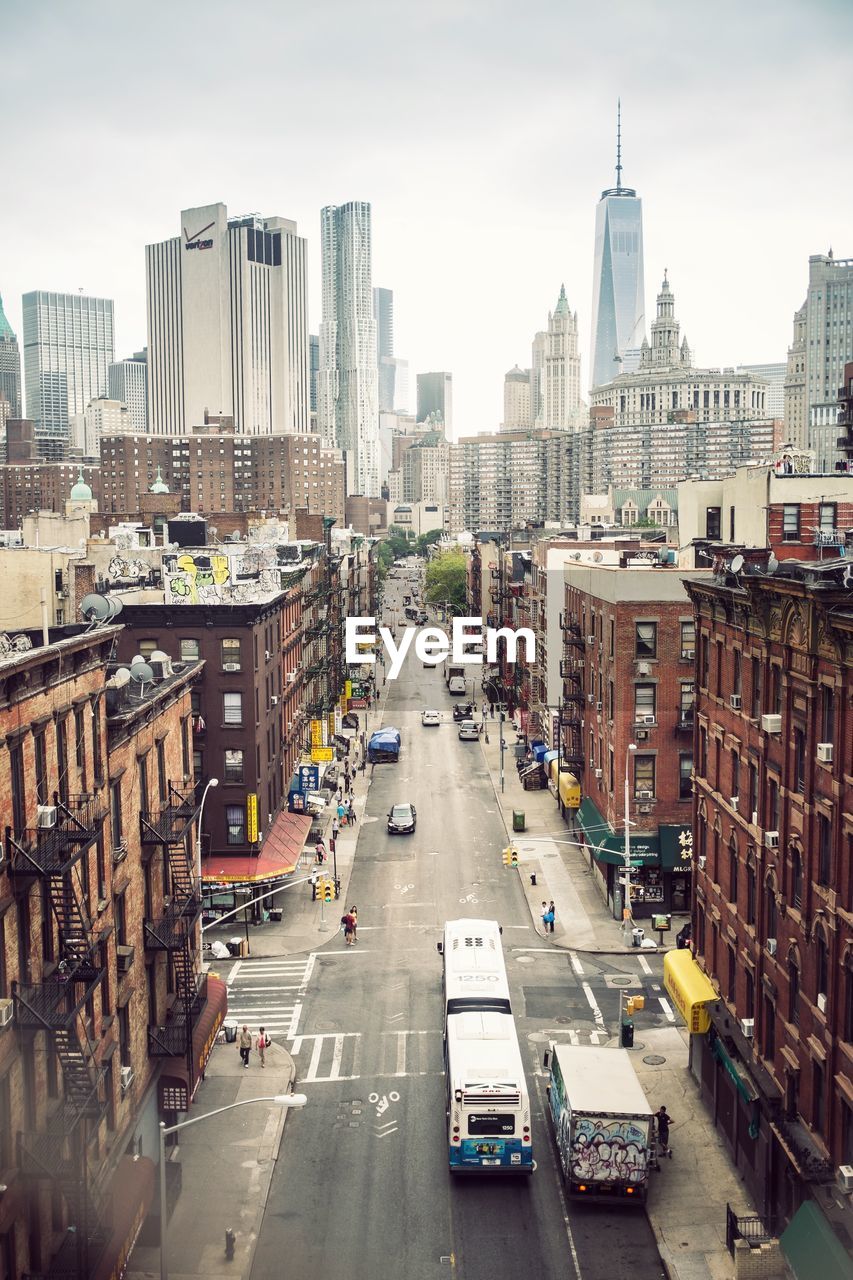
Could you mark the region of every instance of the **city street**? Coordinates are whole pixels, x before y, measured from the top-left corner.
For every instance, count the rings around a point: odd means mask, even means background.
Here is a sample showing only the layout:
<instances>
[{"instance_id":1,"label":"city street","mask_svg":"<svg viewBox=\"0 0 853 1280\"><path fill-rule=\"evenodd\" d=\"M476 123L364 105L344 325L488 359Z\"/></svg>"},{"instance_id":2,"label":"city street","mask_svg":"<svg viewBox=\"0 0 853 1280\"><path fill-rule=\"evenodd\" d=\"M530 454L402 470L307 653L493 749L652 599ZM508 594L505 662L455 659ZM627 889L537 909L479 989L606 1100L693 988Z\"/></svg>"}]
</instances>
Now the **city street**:
<instances>
[{"instance_id":1,"label":"city street","mask_svg":"<svg viewBox=\"0 0 853 1280\"><path fill-rule=\"evenodd\" d=\"M247 959L232 966L231 1003L238 1017L274 1027L296 1062L297 1087L308 1093L309 1107L289 1118L251 1273L258 1280L275 1275L311 1280L338 1270L354 1280L455 1275L471 1280L489 1277L609 1277L625 1274L649 1280L662 1274L654 1239L643 1213L565 1205L553 1149L540 1059L548 1037L603 1044L617 1032L620 988L646 992L651 1023L666 1024L672 1017L662 993L660 959L637 956L591 957L553 950L532 923L517 874L502 867L505 836L479 742L459 742L441 669L426 669L411 655L400 679L391 685L383 720L403 733L400 763L375 766L347 900L358 907L358 944L348 949L339 932L319 951L280 962ZM435 947L445 920L467 914L501 921L514 1007L531 1090L536 1171L531 1179L451 1179L447 1165L441 1045L441 962ZM415 835L388 836L384 820L392 803L413 802L419 815ZM429 705L440 709L444 720L439 728L421 727L420 711ZM330 917L333 927L345 904L337 902Z\"/></svg>"}]
</instances>

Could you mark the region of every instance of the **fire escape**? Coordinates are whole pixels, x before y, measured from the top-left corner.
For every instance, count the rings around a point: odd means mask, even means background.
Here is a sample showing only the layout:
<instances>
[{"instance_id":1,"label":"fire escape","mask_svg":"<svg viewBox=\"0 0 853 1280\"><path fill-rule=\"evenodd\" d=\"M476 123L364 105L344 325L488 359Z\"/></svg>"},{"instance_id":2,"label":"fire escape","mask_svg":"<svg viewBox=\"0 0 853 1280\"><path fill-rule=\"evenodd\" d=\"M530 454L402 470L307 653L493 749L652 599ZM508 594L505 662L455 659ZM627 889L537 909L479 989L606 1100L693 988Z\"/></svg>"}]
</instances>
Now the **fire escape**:
<instances>
[{"instance_id":1,"label":"fire escape","mask_svg":"<svg viewBox=\"0 0 853 1280\"><path fill-rule=\"evenodd\" d=\"M148 1050L152 1057L184 1058L190 1082L193 1069L193 1028L206 999L207 978L199 973L197 963L196 926L201 910L201 895L191 858L189 834L199 808L192 793L184 794L170 783L165 805L162 809L139 813L143 858L150 857L156 847L164 849L165 880L162 913L144 919L144 937L146 950L166 953L171 963L175 996L166 1025L148 1028Z\"/></svg>"},{"instance_id":2,"label":"fire escape","mask_svg":"<svg viewBox=\"0 0 853 1280\"><path fill-rule=\"evenodd\" d=\"M94 1061L95 1047L86 1018L86 1007L106 972L106 932L100 932L90 917L80 862L99 838L105 812L97 799L89 795L64 796L54 793L52 806L40 806L38 827L19 830L5 828L5 842L12 884L17 892L27 893L36 880L43 885L57 923L58 961L39 981L21 980L12 983L15 1015L19 1033L31 1039L44 1032L49 1052L58 1058L62 1069L62 1098L50 1113L44 1129L24 1129L18 1134L20 1167L26 1178L51 1180L59 1188L67 1206L67 1229L64 1241L47 1272L30 1273L29 1280L82 1280L92 1274L110 1235L110 1208L95 1189L96 1167L89 1166L89 1147L108 1105L101 1084L105 1073Z\"/></svg>"},{"instance_id":3,"label":"fire escape","mask_svg":"<svg viewBox=\"0 0 853 1280\"><path fill-rule=\"evenodd\" d=\"M560 728L562 761L580 778L584 768L583 706L584 702L585 640L578 623L563 613L560 617L560 625L563 633L564 657L561 662L560 670L563 681L563 695L560 710Z\"/></svg>"}]
</instances>

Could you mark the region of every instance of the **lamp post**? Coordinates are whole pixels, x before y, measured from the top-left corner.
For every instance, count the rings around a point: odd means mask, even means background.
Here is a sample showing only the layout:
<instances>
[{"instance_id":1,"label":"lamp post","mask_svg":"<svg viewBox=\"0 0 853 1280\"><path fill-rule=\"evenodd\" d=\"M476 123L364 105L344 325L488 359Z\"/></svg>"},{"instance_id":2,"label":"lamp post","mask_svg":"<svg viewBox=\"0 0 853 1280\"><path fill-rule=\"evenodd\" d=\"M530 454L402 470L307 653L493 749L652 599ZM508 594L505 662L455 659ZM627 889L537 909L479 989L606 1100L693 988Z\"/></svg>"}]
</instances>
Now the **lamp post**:
<instances>
[{"instance_id":1,"label":"lamp post","mask_svg":"<svg viewBox=\"0 0 853 1280\"><path fill-rule=\"evenodd\" d=\"M198 879L199 893L202 894L202 826L204 809L205 803L209 790L219 785L219 780L215 777L211 777L208 781L204 789L199 809L197 824L197 845L198 849L197 866L196 870Z\"/></svg>"},{"instance_id":2,"label":"lamp post","mask_svg":"<svg viewBox=\"0 0 853 1280\"><path fill-rule=\"evenodd\" d=\"M624 881L623 914L623 931L629 941L632 921L631 910L631 895L630 878L631 874L630 851L629 789L629 761L631 753L636 751L636 743L629 743L626 750L624 784L624 822L625 826L624 841L624 858L625 862Z\"/></svg>"},{"instance_id":3,"label":"lamp post","mask_svg":"<svg viewBox=\"0 0 853 1280\"><path fill-rule=\"evenodd\" d=\"M180 1130L236 1108L257 1103L269 1103L288 1108L303 1108L308 1101L305 1094L286 1094L242 1100L167 1127L162 1120L159 1125L159 1154L160 1160L159 1173L160 1225L160 1272L161 1280L168 1280L167 1237L166 1175L165 1173L166 1137Z\"/></svg>"}]
</instances>

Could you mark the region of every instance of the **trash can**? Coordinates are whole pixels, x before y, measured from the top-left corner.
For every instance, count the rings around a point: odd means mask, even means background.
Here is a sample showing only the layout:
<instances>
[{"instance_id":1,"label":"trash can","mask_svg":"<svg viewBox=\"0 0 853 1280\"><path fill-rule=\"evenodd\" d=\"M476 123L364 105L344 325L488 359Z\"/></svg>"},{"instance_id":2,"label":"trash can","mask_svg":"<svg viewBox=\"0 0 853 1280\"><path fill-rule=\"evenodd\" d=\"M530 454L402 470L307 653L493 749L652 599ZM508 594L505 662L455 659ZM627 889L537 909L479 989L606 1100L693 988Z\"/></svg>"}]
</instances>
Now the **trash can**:
<instances>
[{"instance_id":1,"label":"trash can","mask_svg":"<svg viewBox=\"0 0 853 1280\"><path fill-rule=\"evenodd\" d=\"M523 832L526 828L526 818L525 811L513 810L513 832Z\"/></svg>"},{"instance_id":2,"label":"trash can","mask_svg":"<svg viewBox=\"0 0 853 1280\"><path fill-rule=\"evenodd\" d=\"M624 1048L632 1048L634 1043L634 1025L632 1021L626 1021L621 1024L620 1033L620 1046Z\"/></svg>"},{"instance_id":3,"label":"trash can","mask_svg":"<svg viewBox=\"0 0 853 1280\"><path fill-rule=\"evenodd\" d=\"M230 956L236 957L240 955L240 951L243 940L238 937L229 940L226 945L227 945Z\"/></svg>"},{"instance_id":4,"label":"trash can","mask_svg":"<svg viewBox=\"0 0 853 1280\"><path fill-rule=\"evenodd\" d=\"M223 1026L226 1042L231 1043L236 1042L237 1034L237 1028L238 1024L236 1019L227 1018L223 1022Z\"/></svg>"},{"instance_id":5,"label":"trash can","mask_svg":"<svg viewBox=\"0 0 853 1280\"><path fill-rule=\"evenodd\" d=\"M639 927L634 927L632 931L632 945L637 948L641 947L645 936L644 929Z\"/></svg>"}]
</instances>

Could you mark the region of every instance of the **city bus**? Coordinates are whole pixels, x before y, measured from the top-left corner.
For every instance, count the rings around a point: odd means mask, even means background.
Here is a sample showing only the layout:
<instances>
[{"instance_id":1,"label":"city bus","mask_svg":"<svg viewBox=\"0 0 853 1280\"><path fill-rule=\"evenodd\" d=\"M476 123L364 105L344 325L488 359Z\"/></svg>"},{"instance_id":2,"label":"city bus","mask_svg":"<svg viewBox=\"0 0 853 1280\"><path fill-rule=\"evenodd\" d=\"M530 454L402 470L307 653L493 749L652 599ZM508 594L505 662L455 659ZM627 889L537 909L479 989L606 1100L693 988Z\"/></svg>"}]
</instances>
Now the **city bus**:
<instances>
[{"instance_id":1,"label":"city bus","mask_svg":"<svg viewBox=\"0 0 853 1280\"><path fill-rule=\"evenodd\" d=\"M438 950L443 955L444 1046L449 1172L533 1173L533 1161L530 1103L512 1010L498 922L484 920L464 919L447 922Z\"/></svg>"}]
</instances>

